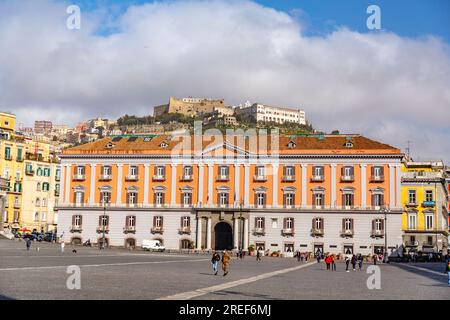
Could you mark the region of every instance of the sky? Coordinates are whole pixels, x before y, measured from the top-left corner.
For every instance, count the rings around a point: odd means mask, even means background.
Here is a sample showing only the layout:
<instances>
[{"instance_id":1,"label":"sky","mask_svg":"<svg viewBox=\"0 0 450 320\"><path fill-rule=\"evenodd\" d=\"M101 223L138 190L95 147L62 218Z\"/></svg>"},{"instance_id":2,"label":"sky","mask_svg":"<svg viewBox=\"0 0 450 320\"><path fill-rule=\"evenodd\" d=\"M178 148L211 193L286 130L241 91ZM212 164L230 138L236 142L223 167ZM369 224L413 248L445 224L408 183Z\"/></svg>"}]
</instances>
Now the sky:
<instances>
[{"instance_id":1,"label":"sky","mask_svg":"<svg viewBox=\"0 0 450 320\"><path fill-rule=\"evenodd\" d=\"M359 133L405 150L409 142L412 156L417 160L441 159L450 164L450 0L345 1L320 0L250 1L225 0L203 1L129 1L107 0L88 1L36 0L27 1L0 0L0 110L16 113L19 125L32 126L35 120L46 120L73 125L77 122L98 116L115 119L125 114L152 115L152 107L167 102L169 96L183 97L188 96L224 98L227 104L237 104L247 101L302 108L315 128L327 132L337 129L346 133ZM370 15L366 11L370 4L379 5L381 12L381 30L369 30L365 22ZM67 29L67 6L77 4L81 10L81 29Z\"/></svg>"}]
</instances>

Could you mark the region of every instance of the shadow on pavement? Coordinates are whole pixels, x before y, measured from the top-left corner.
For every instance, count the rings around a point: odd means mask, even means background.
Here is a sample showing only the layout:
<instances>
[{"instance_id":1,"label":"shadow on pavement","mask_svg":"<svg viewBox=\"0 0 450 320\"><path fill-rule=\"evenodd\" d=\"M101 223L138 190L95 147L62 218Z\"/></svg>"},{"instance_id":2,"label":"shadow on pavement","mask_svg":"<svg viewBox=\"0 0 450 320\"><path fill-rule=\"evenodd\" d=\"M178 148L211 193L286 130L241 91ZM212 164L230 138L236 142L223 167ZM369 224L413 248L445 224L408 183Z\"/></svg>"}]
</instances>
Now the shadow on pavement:
<instances>
[{"instance_id":1,"label":"shadow on pavement","mask_svg":"<svg viewBox=\"0 0 450 320\"><path fill-rule=\"evenodd\" d=\"M428 270L440 273L440 275L435 273L431 273L424 270L420 270L413 267L426 268L424 265L412 265L396 263L391 263L391 265L399 268L405 271L423 276L433 280L447 284L448 282L448 278L447 273L443 272L445 264L440 264L441 268L429 268Z\"/></svg>"},{"instance_id":2,"label":"shadow on pavement","mask_svg":"<svg viewBox=\"0 0 450 320\"><path fill-rule=\"evenodd\" d=\"M250 297L255 299L260 298L258 299L273 300L283 300L281 299L275 298L271 296L262 294L249 294L241 292L236 291L224 290L220 290L222 291L212 292L211 293L212 295L221 296L227 296L227 300L233 298L229 296L231 295L235 295L240 296Z\"/></svg>"},{"instance_id":3,"label":"shadow on pavement","mask_svg":"<svg viewBox=\"0 0 450 320\"><path fill-rule=\"evenodd\" d=\"M17 300L15 299L14 298L3 295L0 294L0 300Z\"/></svg>"}]
</instances>

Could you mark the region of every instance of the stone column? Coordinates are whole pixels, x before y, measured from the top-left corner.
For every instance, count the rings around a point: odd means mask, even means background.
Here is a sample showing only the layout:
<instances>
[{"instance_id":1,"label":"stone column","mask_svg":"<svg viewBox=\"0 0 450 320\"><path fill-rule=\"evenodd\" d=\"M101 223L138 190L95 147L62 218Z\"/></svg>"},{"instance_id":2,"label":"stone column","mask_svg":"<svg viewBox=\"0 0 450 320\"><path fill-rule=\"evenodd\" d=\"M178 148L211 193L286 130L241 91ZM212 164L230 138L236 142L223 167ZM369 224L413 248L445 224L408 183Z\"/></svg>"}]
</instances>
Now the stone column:
<instances>
[{"instance_id":1,"label":"stone column","mask_svg":"<svg viewBox=\"0 0 450 320\"><path fill-rule=\"evenodd\" d=\"M204 165L202 164L198 164L198 204L203 203L204 183Z\"/></svg>"},{"instance_id":2,"label":"stone column","mask_svg":"<svg viewBox=\"0 0 450 320\"><path fill-rule=\"evenodd\" d=\"M366 164L360 164L361 170L361 206L362 208L366 208L367 206L367 194L366 185L367 181L366 168Z\"/></svg>"},{"instance_id":3,"label":"stone column","mask_svg":"<svg viewBox=\"0 0 450 320\"><path fill-rule=\"evenodd\" d=\"M117 164L118 170L117 183L117 187L116 185L117 191L116 204L119 205L122 203L122 184L123 168L123 164Z\"/></svg>"},{"instance_id":4,"label":"stone column","mask_svg":"<svg viewBox=\"0 0 450 320\"><path fill-rule=\"evenodd\" d=\"M71 165L69 164L67 165L66 166L66 170L65 187L65 192L64 201L65 203L69 203L70 199L70 190L71 172Z\"/></svg>"},{"instance_id":5,"label":"stone column","mask_svg":"<svg viewBox=\"0 0 450 320\"><path fill-rule=\"evenodd\" d=\"M236 198L234 200L235 204L238 205L239 205L240 200L240 165L236 163L234 164L235 170L235 180L234 178L235 184L235 188L234 193L236 196Z\"/></svg>"},{"instance_id":6,"label":"stone column","mask_svg":"<svg viewBox=\"0 0 450 320\"><path fill-rule=\"evenodd\" d=\"M200 250L202 245L202 219L201 217L197 217L197 230L196 249Z\"/></svg>"},{"instance_id":7,"label":"stone column","mask_svg":"<svg viewBox=\"0 0 450 320\"><path fill-rule=\"evenodd\" d=\"M211 217L208 217L207 220L207 238L206 249L210 250L211 248L211 223L212 225Z\"/></svg>"},{"instance_id":8,"label":"stone column","mask_svg":"<svg viewBox=\"0 0 450 320\"><path fill-rule=\"evenodd\" d=\"M234 218L233 235L233 248L238 249L239 247L239 218Z\"/></svg>"},{"instance_id":9,"label":"stone column","mask_svg":"<svg viewBox=\"0 0 450 320\"><path fill-rule=\"evenodd\" d=\"M212 163L208 163L208 205L212 207L213 205L213 178L214 180L213 171L214 167Z\"/></svg>"},{"instance_id":10,"label":"stone column","mask_svg":"<svg viewBox=\"0 0 450 320\"><path fill-rule=\"evenodd\" d=\"M301 191L302 197L301 201L301 205L303 208L306 207L307 203L307 198L306 200L307 194L307 169L308 165L306 164L301 164L301 169L302 167L301 174L302 178L301 185L302 190Z\"/></svg>"},{"instance_id":11,"label":"stone column","mask_svg":"<svg viewBox=\"0 0 450 320\"><path fill-rule=\"evenodd\" d=\"M91 169L90 184L89 200L89 204L91 204L91 205L95 203L95 194L96 176L96 164L92 164L90 165Z\"/></svg>"},{"instance_id":12,"label":"stone column","mask_svg":"<svg viewBox=\"0 0 450 320\"><path fill-rule=\"evenodd\" d=\"M273 192L272 196L273 196L272 202L272 206L275 208L279 207L278 206L278 167L278 163L276 164L272 164L273 176Z\"/></svg>"},{"instance_id":13,"label":"stone column","mask_svg":"<svg viewBox=\"0 0 450 320\"><path fill-rule=\"evenodd\" d=\"M398 209L402 208L401 189L401 166L400 164L396 164L395 166L396 170L396 203L395 207Z\"/></svg>"},{"instance_id":14,"label":"stone column","mask_svg":"<svg viewBox=\"0 0 450 320\"><path fill-rule=\"evenodd\" d=\"M60 165L60 202L62 204L66 203L65 202L65 178L66 180L65 171L65 165Z\"/></svg>"},{"instance_id":15,"label":"stone column","mask_svg":"<svg viewBox=\"0 0 450 320\"><path fill-rule=\"evenodd\" d=\"M394 165L390 164L388 165L389 169L389 206L390 208L394 208L395 207L396 193L395 185L396 181L395 169Z\"/></svg>"},{"instance_id":16,"label":"stone column","mask_svg":"<svg viewBox=\"0 0 450 320\"><path fill-rule=\"evenodd\" d=\"M243 250L246 251L248 250L249 242L249 231L248 218L245 218L244 221L244 227L243 236L244 246Z\"/></svg>"},{"instance_id":17,"label":"stone column","mask_svg":"<svg viewBox=\"0 0 450 320\"><path fill-rule=\"evenodd\" d=\"M335 208L336 206L336 178L337 180L336 173L336 164L332 164L330 165L331 169L331 207Z\"/></svg>"},{"instance_id":18,"label":"stone column","mask_svg":"<svg viewBox=\"0 0 450 320\"><path fill-rule=\"evenodd\" d=\"M150 181L149 172L149 168L150 164L146 163L144 165L144 188L143 203L144 205L148 205L149 201L149 185Z\"/></svg>"}]
</instances>

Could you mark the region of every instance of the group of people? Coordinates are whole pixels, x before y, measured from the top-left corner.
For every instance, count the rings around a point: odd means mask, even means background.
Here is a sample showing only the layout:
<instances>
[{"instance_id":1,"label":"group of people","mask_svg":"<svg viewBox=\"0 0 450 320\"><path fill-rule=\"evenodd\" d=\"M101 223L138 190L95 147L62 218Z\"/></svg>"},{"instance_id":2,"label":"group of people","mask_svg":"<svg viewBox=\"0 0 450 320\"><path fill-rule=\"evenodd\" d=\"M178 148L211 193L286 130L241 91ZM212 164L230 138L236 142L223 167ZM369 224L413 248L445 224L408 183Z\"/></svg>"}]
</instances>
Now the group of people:
<instances>
[{"instance_id":1,"label":"group of people","mask_svg":"<svg viewBox=\"0 0 450 320\"><path fill-rule=\"evenodd\" d=\"M221 264L223 272L223 276L226 276L229 272L229 267L231 259L231 254L226 250L224 250L221 257L217 251L213 251L213 255L211 261L213 269L214 275L218 275L218 265L221 260Z\"/></svg>"},{"instance_id":2,"label":"group of people","mask_svg":"<svg viewBox=\"0 0 450 320\"><path fill-rule=\"evenodd\" d=\"M363 262L363 256L360 254L356 255L349 252L348 251L345 255L346 272L350 272L349 269L350 264L352 265L352 269L356 271L356 265L358 265L359 270L362 270ZM324 259L326 266L326 270L332 271L336 271L336 262L337 258L336 255L332 254L327 254L324 258ZM316 257L319 264L321 259L322 259L322 255L316 253Z\"/></svg>"}]
</instances>

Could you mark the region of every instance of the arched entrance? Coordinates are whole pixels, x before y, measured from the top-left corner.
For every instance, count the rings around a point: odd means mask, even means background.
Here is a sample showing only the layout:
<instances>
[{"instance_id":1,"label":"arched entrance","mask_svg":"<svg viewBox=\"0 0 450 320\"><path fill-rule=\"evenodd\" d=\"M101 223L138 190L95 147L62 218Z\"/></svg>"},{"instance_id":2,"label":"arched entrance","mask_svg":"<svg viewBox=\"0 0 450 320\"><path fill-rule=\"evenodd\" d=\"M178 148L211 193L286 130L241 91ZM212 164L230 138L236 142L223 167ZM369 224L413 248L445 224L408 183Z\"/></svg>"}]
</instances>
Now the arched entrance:
<instances>
[{"instance_id":1,"label":"arched entrance","mask_svg":"<svg viewBox=\"0 0 450 320\"><path fill-rule=\"evenodd\" d=\"M215 235L215 247L214 245L215 250L231 250L233 249L233 245L232 230L231 225L225 222L220 222L215 225L214 229Z\"/></svg>"}]
</instances>

